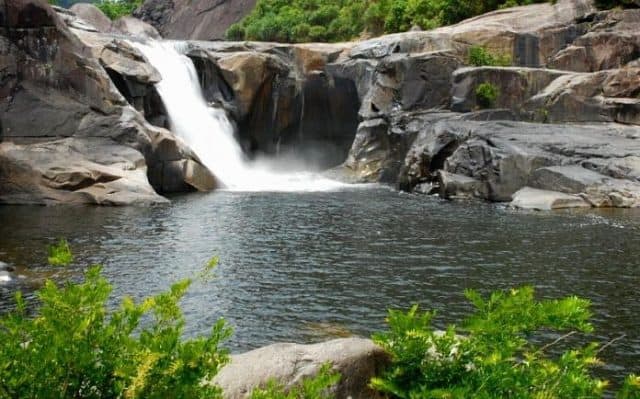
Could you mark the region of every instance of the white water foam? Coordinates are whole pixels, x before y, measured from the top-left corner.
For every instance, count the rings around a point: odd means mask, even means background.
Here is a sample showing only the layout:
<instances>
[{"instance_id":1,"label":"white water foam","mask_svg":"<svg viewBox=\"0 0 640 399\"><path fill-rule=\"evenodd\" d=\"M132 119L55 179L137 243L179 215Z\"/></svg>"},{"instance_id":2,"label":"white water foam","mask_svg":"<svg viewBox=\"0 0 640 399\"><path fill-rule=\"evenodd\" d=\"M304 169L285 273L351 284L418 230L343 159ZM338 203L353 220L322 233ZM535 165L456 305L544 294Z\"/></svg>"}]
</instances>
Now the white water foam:
<instances>
[{"instance_id":1,"label":"white water foam","mask_svg":"<svg viewBox=\"0 0 640 399\"><path fill-rule=\"evenodd\" d=\"M310 172L280 173L250 161L245 157L240 146L234 138L234 130L224 111L208 106L203 96L196 71L191 59L180 53L176 47L178 43L153 41L145 43L132 42L158 71L163 79L155 85L163 102L170 120L171 130L188 144L204 164L228 190L237 191L331 191L351 186L346 184L331 180Z\"/></svg>"}]
</instances>

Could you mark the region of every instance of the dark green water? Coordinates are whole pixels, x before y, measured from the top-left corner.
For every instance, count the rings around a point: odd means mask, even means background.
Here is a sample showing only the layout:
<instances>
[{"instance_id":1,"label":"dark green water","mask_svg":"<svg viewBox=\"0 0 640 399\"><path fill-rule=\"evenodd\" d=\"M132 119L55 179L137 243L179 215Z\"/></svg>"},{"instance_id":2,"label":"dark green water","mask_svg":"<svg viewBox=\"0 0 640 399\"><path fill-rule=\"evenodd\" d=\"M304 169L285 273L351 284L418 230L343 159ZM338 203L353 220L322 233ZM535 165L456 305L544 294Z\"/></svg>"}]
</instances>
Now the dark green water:
<instances>
[{"instance_id":1,"label":"dark green water","mask_svg":"<svg viewBox=\"0 0 640 399\"><path fill-rule=\"evenodd\" d=\"M204 333L217 318L223 316L236 328L231 346L235 352L278 341L312 342L348 333L365 335L382 328L387 307L406 307L412 303L440 310L440 323L456 321L468 308L461 292L467 287L487 291L533 283L544 298L576 294L593 300L597 334L591 338L604 343L625 333L626 337L607 348L600 356L609 364L602 374L614 380L631 371L640 372L640 210L539 213L514 211L490 204L445 202L434 198L405 195L381 188L326 193L219 193L177 197L170 206L151 208L43 207L0 207L0 259L15 266L26 277L0 286L0 310L11 308L11 295L17 288L31 293L45 276L60 279L80 276L84 264L103 263L117 295L127 294L138 298L159 292L178 279L194 276L212 255L219 255L221 262L215 281L195 283L184 302L190 334ZM46 264L45 246L58 237L67 237L78 260L69 270L53 272Z\"/></svg>"}]
</instances>

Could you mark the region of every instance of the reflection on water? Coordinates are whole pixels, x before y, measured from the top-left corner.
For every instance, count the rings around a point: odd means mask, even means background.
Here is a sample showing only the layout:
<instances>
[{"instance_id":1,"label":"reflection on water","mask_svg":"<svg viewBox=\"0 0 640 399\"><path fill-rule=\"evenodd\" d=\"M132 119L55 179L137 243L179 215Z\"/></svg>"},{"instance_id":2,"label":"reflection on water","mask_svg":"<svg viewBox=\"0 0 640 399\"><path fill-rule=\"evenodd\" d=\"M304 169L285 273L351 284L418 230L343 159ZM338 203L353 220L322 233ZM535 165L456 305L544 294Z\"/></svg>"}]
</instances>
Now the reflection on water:
<instances>
[{"instance_id":1,"label":"reflection on water","mask_svg":"<svg viewBox=\"0 0 640 399\"><path fill-rule=\"evenodd\" d=\"M80 276L83 264L103 263L117 295L128 294L138 298L162 291L178 279L196 275L212 255L219 255L221 262L213 281L195 283L184 302L190 333L204 333L217 318L223 316L235 326L232 349L239 351L278 341L306 342L349 333L367 335L382 327L386 309L420 303L425 309L440 309L441 324L457 320L468 308L462 294L464 287L486 291L533 283L542 296L553 297L576 294L593 300L598 334L593 339L606 342L624 333L628 337L606 349L601 356L610 364L604 374L615 379L627 371L640 372L640 304L638 300L640 240L640 211L624 210L542 213L513 211L493 205L474 203L455 203L396 193L385 188L324 193L220 193L179 197L169 206L151 208L39 207L0 207L0 260L10 263L30 277L0 286L0 308L11 307L10 295L18 287L31 292L45 276L60 279ZM69 239L78 263L68 270L46 267L46 246L59 236Z\"/></svg>"}]
</instances>

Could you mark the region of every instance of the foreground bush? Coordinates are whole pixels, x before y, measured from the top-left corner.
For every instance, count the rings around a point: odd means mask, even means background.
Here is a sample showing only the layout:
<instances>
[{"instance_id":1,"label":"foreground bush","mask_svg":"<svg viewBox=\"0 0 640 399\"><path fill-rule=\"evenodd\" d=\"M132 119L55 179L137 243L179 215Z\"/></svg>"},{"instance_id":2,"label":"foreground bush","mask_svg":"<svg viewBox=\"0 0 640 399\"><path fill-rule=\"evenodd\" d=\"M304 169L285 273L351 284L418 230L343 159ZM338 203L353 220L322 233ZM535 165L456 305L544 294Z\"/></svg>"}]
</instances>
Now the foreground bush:
<instances>
[{"instance_id":1,"label":"foreground bush","mask_svg":"<svg viewBox=\"0 0 640 399\"><path fill-rule=\"evenodd\" d=\"M83 283L67 283L61 288L49 280L37 293L39 304L36 312L31 315L21 294L16 294L16 310L0 318L0 398L222 398L221 389L208 383L228 360L228 353L219 345L232 334L223 320L216 322L208 336L186 340L182 338L185 321L178 303L192 282L188 279L173 285L169 291L137 303L126 297L118 309L111 310L106 306L112 287L101 274L101 267L95 266L87 270ZM412 399L445 398L509 398L528 399L601 398L607 383L591 376L591 368L598 363L596 345L568 349L557 355L566 338L578 332L591 332L589 301L573 297L557 300L535 301L532 287L496 293L486 299L471 290L465 293L477 310L458 329L451 327L443 334L431 328L432 312L420 313L416 305L409 312L389 311L389 331L374 336L374 340L391 354L393 363L381 376L372 380L373 387L393 397ZM251 399L331 399L329 388L340 380L340 375L331 371L330 365L325 365L319 374L288 390L276 381L255 390ZM49 262L64 265L73 258L67 242L63 240L49 248ZM619 399L640 399L640 376L629 375L618 394ZM567 333L541 347L531 342L539 331L549 332L554 330ZM198 277L206 281L217 263L217 258L213 258Z\"/></svg>"},{"instance_id":2,"label":"foreground bush","mask_svg":"<svg viewBox=\"0 0 640 399\"><path fill-rule=\"evenodd\" d=\"M394 397L410 399L447 398L541 398L576 399L601 398L607 383L592 376L591 368L598 363L596 344L567 349L559 355L554 355L569 336L579 332L591 332L589 301L575 297L558 300L535 301L533 288L528 287L508 292L495 292L486 300L473 290L465 293L475 308L475 312L464 321L460 330L453 326L443 333L435 331L431 326L434 312L420 312L416 305L407 312L390 311L387 320L390 331L373 336L374 340L392 355L392 366L380 377L372 380L373 387ZM626 399L640 398L640 380L635 376L630 376L617 397ZM530 338L541 331L567 333L544 345L533 344Z\"/></svg>"},{"instance_id":3,"label":"foreground bush","mask_svg":"<svg viewBox=\"0 0 640 399\"><path fill-rule=\"evenodd\" d=\"M0 319L0 397L5 398L217 398L222 396L219 388L201 383L215 375L228 358L227 353L218 346L231 334L222 320L215 324L208 336L189 340L182 340L184 319L178 303L191 283L189 279L173 285L169 291L136 304L126 297L118 309L109 312L106 305L112 287L101 274L101 267L93 267L85 274L85 282L78 284L68 283L60 288L50 281L37 293L40 304L35 316L28 315L25 302L20 294L16 295L17 310Z\"/></svg>"},{"instance_id":4,"label":"foreground bush","mask_svg":"<svg viewBox=\"0 0 640 399\"><path fill-rule=\"evenodd\" d=\"M189 340L182 339L185 322L179 303L192 281L185 280L173 285L169 291L135 304L131 298L125 298L119 308L111 311L107 306L112 287L102 275L100 266L93 266L85 274L85 281L81 283L67 283L61 288L50 280L36 293L40 303L35 314L30 314L21 293L16 294L16 310L0 318L0 398L132 398L213 399L223 397L220 388L208 383L229 359L227 351L219 345L232 334L222 318L215 324L208 336ZM340 374L331 372L331 365L326 364L316 377L307 379L290 391L275 382L253 393L252 399L330 399L327 389L340 380ZM48 262L55 266L65 266L74 260L67 240L61 239L57 243L48 247ZM210 280L219 258L213 257L197 277L204 282Z\"/></svg>"}]
</instances>

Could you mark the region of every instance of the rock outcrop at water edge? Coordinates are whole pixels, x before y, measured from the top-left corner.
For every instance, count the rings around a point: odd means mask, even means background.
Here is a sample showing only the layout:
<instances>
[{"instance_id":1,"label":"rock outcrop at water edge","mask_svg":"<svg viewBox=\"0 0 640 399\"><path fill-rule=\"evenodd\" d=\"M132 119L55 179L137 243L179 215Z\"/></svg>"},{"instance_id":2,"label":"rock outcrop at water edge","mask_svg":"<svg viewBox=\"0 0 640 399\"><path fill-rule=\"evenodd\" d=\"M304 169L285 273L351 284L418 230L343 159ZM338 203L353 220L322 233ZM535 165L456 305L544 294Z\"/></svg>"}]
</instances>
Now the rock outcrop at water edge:
<instances>
[{"instance_id":1,"label":"rock outcrop at water edge","mask_svg":"<svg viewBox=\"0 0 640 399\"><path fill-rule=\"evenodd\" d=\"M497 11L470 19L459 24L426 32L412 32L381 37L356 44L338 62L328 65L329 72L356 82L361 100L359 127L347 160L338 171L349 181L389 183L407 191L438 193L446 198L471 197L501 202L511 202L515 193L526 187L573 195L583 200L570 202L576 206L613 207L640 207L638 179L638 139L640 132L640 9L597 11L589 1L564 0L554 4L540 4ZM478 46L512 58L513 67L470 67L466 65L469 46ZM491 85L497 94L491 104L477 96L480 84ZM523 191L514 205L523 204ZM571 58L567 53L583 55Z\"/></svg>"},{"instance_id":2,"label":"rock outcrop at water edge","mask_svg":"<svg viewBox=\"0 0 640 399\"><path fill-rule=\"evenodd\" d=\"M195 64L205 97L212 105L224 108L237 124L239 140L248 155L296 155L325 168L342 164L331 173L351 182L383 182L411 192L438 193L446 198L470 197L509 203L525 187L577 196L591 206L638 207L640 158L636 143L640 127L640 9L597 11L590 0L560 0L556 4L544 3L496 11L451 26L425 32L413 31L359 42L332 44L296 44L186 41L181 45ZM99 29L66 9L53 13L48 5L31 0L10 0L8 10L17 10L2 38L5 50L1 141L12 143L11 151L55 151L57 144L27 148L66 139L104 138L140 153L145 161L130 164L146 172L148 186L159 192L212 189L216 182L189 148L167 130L168 119L153 84L159 78L151 65L120 36ZM4 202L50 203L70 200L67 192L52 199L49 190L80 191L74 183L54 187L42 175L47 167L9 156L4 165L20 164L33 171L21 175L39 176L30 187L0 177L11 197ZM468 66L469 47L480 46L511 58L512 67ZM92 169L84 184L100 186L110 179ZM481 84L491 85L498 95L489 102L476 92ZM110 203L80 192L71 202ZM84 154L87 161L98 159L107 166L121 165L121 161ZM125 182L133 175L121 172L118 178ZM102 24L92 10L88 17ZM32 118L22 117L30 109Z\"/></svg>"},{"instance_id":3,"label":"rock outcrop at water edge","mask_svg":"<svg viewBox=\"0 0 640 399\"><path fill-rule=\"evenodd\" d=\"M230 363L222 369L213 381L223 389L225 399L242 399L250 397L252 391L256 388L265 386L272 379L288 388L298 384L305 378L314 376L326 362L331 363L333 369L341 374L340 382L331 389L336 398L371 399L383 397L368 387L371 378L380 374L389 361L388 355L370 340L357 338L345 338L312 345L289 344L285 343L271 345L238 355L232 355Z\"/></svg>"},{"instance_id":4,"label":"rock outcrop at water edge","mask_svg":"<svg viewBox=\"0 0 640 399\"><path fill-rule=\"evenodd\" d=\"M87 203L117 205L166 203L166 199L155 193L214 188L214 178L199 162L190 149L163 127L151 125L142 114L147 110L150 117L158 108L152 85L157 77L152 67L144 63L142 57L123 41L112 38L91 40L98 35L96 29L67 11L56 12L42 0L5 0L1 9L4 26L0 35L2 85L0 99L0 203L25 204Z\"/></svg>"}]
</instances>

